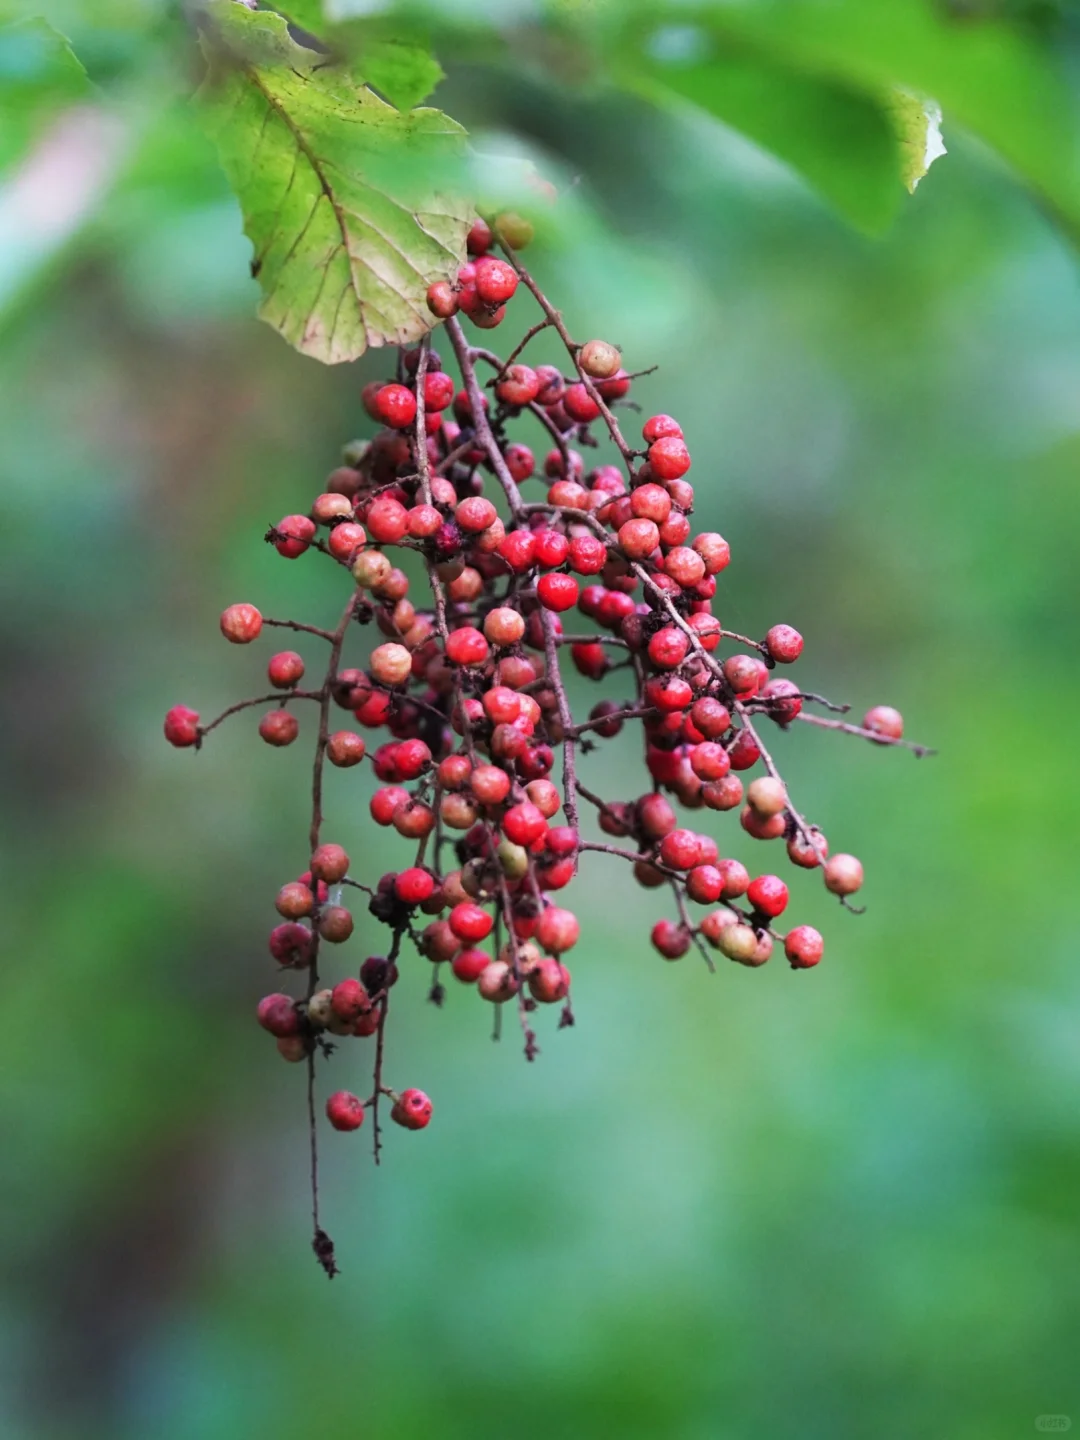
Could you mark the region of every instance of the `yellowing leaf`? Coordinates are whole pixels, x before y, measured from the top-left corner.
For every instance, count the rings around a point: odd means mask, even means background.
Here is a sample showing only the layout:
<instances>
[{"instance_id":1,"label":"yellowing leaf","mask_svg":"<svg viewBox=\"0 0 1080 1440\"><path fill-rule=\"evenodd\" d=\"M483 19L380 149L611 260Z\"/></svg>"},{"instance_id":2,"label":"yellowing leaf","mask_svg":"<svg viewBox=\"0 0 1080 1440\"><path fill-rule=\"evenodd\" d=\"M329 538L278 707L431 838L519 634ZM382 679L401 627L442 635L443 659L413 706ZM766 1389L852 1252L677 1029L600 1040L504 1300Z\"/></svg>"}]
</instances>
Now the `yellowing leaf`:
<instances>
[{"instance_id":1,"label":"yellowing leaf","mask_svg":"<svg viewBox=\"0 0 1080 1440\"><path fill-rule=\"evenodd\" d=\"M209 0L203 13L203 41L211 69L199 95L224 168L242 206L245 230L255 249L253 269L265 294L258 313L300 351L330 364L355 359L369 346L412 342L433 326L424 298L431 282L452 277L463 260L470 212L464 197L439 186L457 173L466 132L441 112L426 107L403 115L322 54L294 43L284 18L271 12L253 12L235 0Z\"/></svg>"}]
</instances>

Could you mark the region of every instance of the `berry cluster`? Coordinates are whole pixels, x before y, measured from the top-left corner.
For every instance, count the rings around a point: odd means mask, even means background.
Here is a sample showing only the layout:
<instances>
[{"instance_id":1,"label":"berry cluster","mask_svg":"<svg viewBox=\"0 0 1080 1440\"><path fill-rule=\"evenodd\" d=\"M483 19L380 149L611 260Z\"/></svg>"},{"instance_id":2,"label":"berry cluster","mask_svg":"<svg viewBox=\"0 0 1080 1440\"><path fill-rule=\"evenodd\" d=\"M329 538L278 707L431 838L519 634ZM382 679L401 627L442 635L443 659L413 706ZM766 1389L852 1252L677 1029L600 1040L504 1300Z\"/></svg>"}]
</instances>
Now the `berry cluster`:
<instances>
[{"instance_id":1,"label":"berry cluster","mask_svg":"<svg viewBox=\"0 0 1080 1440\"><path fill-rule=\"evenodd\" d=\"M663 958L676 961L694 945L713 969L712 951L749 967L765 964L778 941L793 969L809 969L822 960L823 937L809 924L776 930L790 899L785 880L721 856L716 839L680 823L677 811L736 811L744 833L760 841L781 840L794 867L815 870L844 905L864 882L855 856L830 852L825 836L796 810L762 736L762 720L784 731L800 721L927 753L904 739L900 713L875 706L859 726L806 708L842 709L773 672L798 660L804 640L792 626L777 623L758 641L724 630L713 603L731 551L720 533L694 532L690 453L678 421L662 413L645 420L640 448L627 444L615 415L634 382L615 346L597 339L578 346L516 254L529 237L513 216L475 223L458 283L432 286L429 307L445 324L462 382L455 382L428 341L399 355L397 378L365 387L362 404L383 428L368 442L352 444L307 513L285 516L265 537L286 560L317 551L348 574L348 601L335 629L263 617L252 604L232 604L220 618L226 640L247 645L275 625L318 638L330 649L316 688L304 689L305 660L292 649L273 654L267 667L274 694L241 701L207 724L184 705L168 711L164 731L172 745L197 747L227 715L273 701L257 728L272 747L296 742L299 701L318 706L307 870L280 888L268 949L280 967L306 976L305 994L270 993L256 1014L286 1060L307 1063L314 1163L314 1061L345 1037L369 1037L374 1047L371 1096L338 1091L325 1104L331 1127L355 1131L371 1111L378 1160L380 1097L390 1099L392 1120L410 1130L428 1126L433 1104L418 1088L394 1092L383 1079L384 1037L404 941L435 966L430 998L442 1003L441 965L495 1009L514 1001L530 1061L538 1051L532 1016L539 1006L561 1005L560 1025L573 1024L567 956L579 939L578 919L552 897L571 882L586 851L626 860L639 886L669 890L677 913L654 924L651 942ZM371 819L415 846L410 863L369 886L352 873L345 848L322 838L325 763L342 770L367 762L379 783L370 802ZM578 758L631 722L640 721L648 779L641 793L604 800L578 778ZM342 899L354 890L390 934L385 950L330 987L321 983L322 947L349 941L355 918ZM506 361L465 339L457 311L485 329L498 324L521 286L534 295L542 314ZM632 700L602 699L575 722L560 667L567 651L578 673L594 682L616 674ZM563 341L574 373L519 360L530 339L550 329ZM541 460L507 431L526 414L543 426L551 446ZM345 642L360 626L380 632L360 666L343 665ZM602 426L623 463L587 466L578 448L595 446ZM330 1274L334 1247L319 1226L315 1186L315 1249ZM596 810L597 838L587 838L578 815L581 801ZM391 557L395 549L422 580L422 600ZM563 620L574 610L592 624L589 633L568 633ZM544 498L525 500L522 486L538 481ZM390 737L372 749L366 737L381 731ZM356 723L335 729L339 709ZM482 388L478 363L495 371ZM498 505L484 492L493 477Z\"/></svg>"}]
</instances>

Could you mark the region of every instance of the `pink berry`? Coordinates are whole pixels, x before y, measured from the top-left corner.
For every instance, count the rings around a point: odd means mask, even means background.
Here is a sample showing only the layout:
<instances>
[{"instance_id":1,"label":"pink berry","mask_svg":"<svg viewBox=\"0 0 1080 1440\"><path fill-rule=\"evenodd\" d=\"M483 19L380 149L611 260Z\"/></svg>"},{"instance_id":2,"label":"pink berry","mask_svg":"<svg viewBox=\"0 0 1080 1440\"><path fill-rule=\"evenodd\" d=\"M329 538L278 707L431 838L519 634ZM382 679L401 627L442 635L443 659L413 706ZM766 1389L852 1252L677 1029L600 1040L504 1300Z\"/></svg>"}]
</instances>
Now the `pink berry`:
<instances>
[{"instance_id":1,"label":"pink berry","mask_svg":"<svg viewBox=\"0 0 1080 1440\"><path fill-rule=\"evenodd\" d=\"M787 624L779 624L771 627L765 636L765 643L772 659L779 663L791 663L798 659L803 649L803 638L797 630Z\"/></svg>"},{"instance_id":2,"label":"pink berry","mask_svg":"<svg viewBox=\"0 0 1080 1440\"><path fill-rule=\"evenodd\" d=\"M230 605L220 616L220 629L225 638L236 644L249 644L258 637L262 627L262 616L255 606L245 603Z\"/></svg>"},{"instance_id":3,"label":"pink berry","mask_svg":"<svg viewBox=\"0 0 1080 1440\"><path fill-rule=\"evenodd\" d=\"M671 435L662 437L651 444L648 450L648 461L653 472L662 480L672 480L680 478L691 468L691 458L684 440L680 437Z\"/></svg>"},{"instance_id":4,"label":"pink berry","mask_svg":"<svg viewBox=\"0 0 1080 1440\"><path fill-rule=\"evenodd\" d=\"M793 969L810 968L818 963L822 958L824 946L823 938L817 930L808 925L801 925L789 932L785 938L785 953Z\"/></svg>"},{"instance_id":5,"label":"pink berry","mask_svg":"<svg viewBox=\"0 0 1080 1440\"><path fill-rule=\"evenodd\" d=\"M829 857L824 868L824 877L826 888L831 892L841 897L856 893L863 885L864 874L861 862L855 857L849 854L840 853Z\"/></svg>"},{"instance_id":6,"label":"pink berry","mask_svg":"<svg viewBox=\"0 0 1080 1440\"><path fill-rule=\"evenodd\" d=\"M904 726L903 718L900 712L892 707L882 705L874 707L867 712L863 720L863 727L889 739L897 740L902 737Z\"/></svg>"},{"instance_id":7,"label":"pink berry","mask_svg":"<svg viewBox=\"0 0 1080 1440\"><path fill-rule=\"evenodd\" d=\"M179 705L171 708L166 715L164 725L164 734L169 743L176 747L181 748L197 745L199 738L199 713L185 706Z\"/></svg>"},{"instance_id":8,"label":"pink berry","mask_svg":"<svg viewBox=\"0 0 1080 1440\"><path fill-rule=\"evenodd\" d=\"M392 1107L391 1118L402 1127L412 1130L418 1130L426 1128L432 1116L433 1108L432 1102L424 1092L416 1089L405 1089L400 1095Z\"/></svg>"}]
</instances>

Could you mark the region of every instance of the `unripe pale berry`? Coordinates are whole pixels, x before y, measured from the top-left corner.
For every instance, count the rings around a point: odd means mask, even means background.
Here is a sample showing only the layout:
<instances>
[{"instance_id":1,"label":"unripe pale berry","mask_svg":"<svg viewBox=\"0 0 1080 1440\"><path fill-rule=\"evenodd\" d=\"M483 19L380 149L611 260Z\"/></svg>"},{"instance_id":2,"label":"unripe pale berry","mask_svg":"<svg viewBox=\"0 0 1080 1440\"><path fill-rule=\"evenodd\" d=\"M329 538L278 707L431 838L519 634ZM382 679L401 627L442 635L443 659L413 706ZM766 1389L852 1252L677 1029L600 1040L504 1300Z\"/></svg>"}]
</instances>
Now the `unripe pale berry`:
<instances>
[{"instance_id":1,"label":"unripe pale berry","mask_svg":"<svg viewBox=\"0 0 1080 1440\"><path fill-rule=\"evenodd\" d=\"M744 964L753 957L758 947L758 937L755 931L749 926L740 922L733 925L725 926L720 932L716 942L718 949L731 960Z\"/></svg>"},{"instance_id":2,"label":"unripe pale berry","mask_svg":"<svg viewBox=\"0 0 1080 1440\"><path fill-rule=\"evenodd\" d=\"M621 364L621 356L617 347L603 340L594 339L585 343L578 353L578 364L592 378L598 380L609 379L617 373Z\"/></svg>"},{"instance_id":3,"label":"unripe pale berry","mask_svg":"<svg viewBox=\"0 0 1080 1440\"><path fill-rule=\"evenodd\" d=\"M771 776L756 778L746 790L746 800L757 815L765 818L782 813L787 806L788 800L786 789L782 781Z\"/></svg>"},{"instance_id":4,"label":"unripe pale berry","mask_svg":"<svg viewBox=\"0 0 1080 1440\"><path fill-rule=\"evenodd\" d=\"M518 643L525 633L525 621L518 611L504 605L489 611L484 620L484 635L489 642L499 648L507 647Z\"/></svg>"},{"instance_id":5,"label":"unripe pale berry","mask_svg":"<svg viewBox=\"0 0 1080 1440\"><path fill-rule=\"evenodd\" d=\"M700 929L703 936L714 949L718 947L721 933L727 927L739 923L739 916L733 911L724 906L709 913L701 922Z\"/></svg>"},{"instance_id":6,"label":"unripe pale berry","mask_svg":"<svg viewBox=\"0 0 1080 1440\"><path fill-rule=\"evenodd\" d=\"M864 874L861 862L850 854L841 853L828 858L824 868L824 879L826 887L830 892L839 896L846 896L857 892L863 884Z\"/></svg>"},{"instance_id":7,"label":"unripe pale berry","mask_svg":"<svg viewBox=\"0 0 1080 1440\"><path fill-rule=\"evenodd\" d=\"M364 1107L357 1095L344 1091L337 1091L326 1101L326 1113L331 1125L339 1131L350 1131L358 1129L364 1121Z\"/></svg>"},{"instance_id":8,"label":"unripe pale berry","mask_svg":"<svg viewBox=\"0 0 1080 1440\"><path fill-rule=\"evenodd\" d=\"M903 736L904 721L901 713L893 707L882 705L871 708L863 718L863 727L889 739L898 740Z\"/></svg>"},{"instance_id":9,"label":"unripe pale berry","mask_svg":"<svg viewBox=\"0 0 1080 1440\"><path fill-rule=\"evenodd\" d=\"M245 603L239 603L227 607L220 617L220 628L222 633L232 644L247 644L255 640L261 632L262 624L262 615L255 606Z\"/></svg>"},{"instance_id":10,"label":"unripe pale berry","mask_svg":"<svg viewBox=\"0 0 1080 1440\"><path fill-rule=\"evenodd\" d=\"M390 687L402 685L412 676L412 654L404 645L392 641L374 648L370 658L370 668L372 676L378 683Z\"/></svg>"},{"instance_id":11,"label":"unripe pale berry","mask_svg":"<svg viewBox=\"0 0 1080 1440\"><path fill-rule=\"evenodd\" d=\"M518 991L519 985L509 964L493 960L480 974L477 983L477 988L482 998L492 1003L501 1004L511 999Z\"/></svg>"}]
</instances>

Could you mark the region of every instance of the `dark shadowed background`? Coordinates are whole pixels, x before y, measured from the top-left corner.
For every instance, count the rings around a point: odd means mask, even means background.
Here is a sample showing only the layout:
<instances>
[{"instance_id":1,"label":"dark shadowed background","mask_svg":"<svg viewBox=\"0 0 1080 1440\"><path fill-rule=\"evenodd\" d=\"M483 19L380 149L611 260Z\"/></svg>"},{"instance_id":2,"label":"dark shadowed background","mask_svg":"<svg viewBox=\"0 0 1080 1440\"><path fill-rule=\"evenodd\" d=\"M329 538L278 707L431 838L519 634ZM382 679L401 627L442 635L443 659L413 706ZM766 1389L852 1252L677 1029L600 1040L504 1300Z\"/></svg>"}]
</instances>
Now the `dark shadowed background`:
<instances>
[{"instance_id":1,"label":"dark shadowed background","mask_svg":"<svg viewBox=\"0 0 1080 1440\"><path fill-rule=\"evenodd\" d=\"M863 239L766 154L699 114L665 113L605 89L570 88L510 52L483 69L449 54L436 102L468 126L528 152L565 193L532 262L576 333L617 339L632 367L660 364L636 398L680 417L694 456L698 528L722 530L734 553L716 605L726 626L755 634L786 620L806 635L803 682L862 708L888 700L940 755L923 761L809 729L776 737L775 750L803 810L867 865L864 917L844 915L809 876L794 877L791 914L826 931L826 962L808 973L660 961L647 939L664 899L632 887L619 862L595 855L570 895L584 926L573 960L576 1028L543 1028L539 1062L525 1065L516 1034L493 1046L487 1009L457 986L440 1013L425 1003L428 963L409 956L396 997L390 1068L433 1094L436 1119L422 1136L394 1130L376 1172L366 1132L325 1140L324 1206L344 1274L328 1285L308 1249L303 1083L251 1021L255 998L274 983L265 943L275 889L305 861L307 746L272 752L241 715L197 755L164 745L160 717L176 701L210 714L260 687L268 644L238 651L219 639L217 614L235 599L325 625L340 610L340 584L321 564L284 564L260 538L266 523L307 505L347 439L372 432L357 397L383 358L324 370L258 322L236 204L188 109L183 34L150 5L51 6L108 98L55 119L0 184L0 492L6 1004L0 1135L6 1160L0 1434L13 1440L288 1440L305 1435L497 1440L510 1436L1011 1440L1049 1413L1080 1421L1080 1046L1077 707L1080 702L1080 310L1074 249L992 156L945 117L948 149L883 239ZM330 775L331 830L369 874L405 857L367 821L368 768ZM588 784L612 797L640 790L636 741L628 733L583 761ZM764 852L729 817L713 817L723 851L762 867ZM334 1076L364 1094L359 1051L338 1052ZM380 943L365 919L349 954Z\"/></svg>"}]
</instances>

